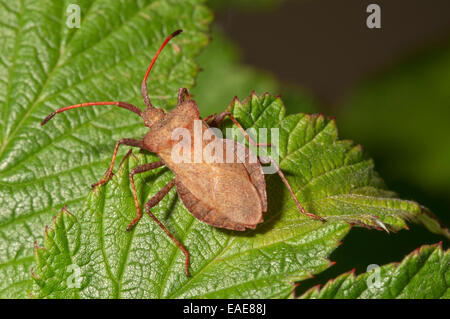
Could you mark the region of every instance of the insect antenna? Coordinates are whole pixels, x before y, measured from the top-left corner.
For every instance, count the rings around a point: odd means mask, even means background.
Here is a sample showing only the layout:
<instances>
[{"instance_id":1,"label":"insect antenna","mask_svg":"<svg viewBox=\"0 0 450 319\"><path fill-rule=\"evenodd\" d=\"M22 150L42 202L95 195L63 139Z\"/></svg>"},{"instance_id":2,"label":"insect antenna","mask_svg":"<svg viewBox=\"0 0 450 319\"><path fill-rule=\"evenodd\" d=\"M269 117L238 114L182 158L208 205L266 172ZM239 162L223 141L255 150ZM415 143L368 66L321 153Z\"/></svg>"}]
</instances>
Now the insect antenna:
<instances>
[{"instance_id":1,"label":"insect antenna","mask_svg":"<svg viewBox=\"0 0 450 319\"><path fill-rule=\"evenodd\" d=\"M151 104L149 96L146 82L150 72L158 57L160 53L165 46L172 38L176 36L182 32L182 30L177 30L167 37L159 49L156 53L151 62L150 66L149 66L143 79L141 87L143 99L148 108L153 108L152 104Z\"/></svg>"},{"instance_id":2,"label":"insect antenna","mask_svg":"<svg viewBox=\"0 0 450 319\"><path fill-rule=\"evenodd\" d=\"M112 102L90 102L78 104L73 105L64 107L57 110L48 115L41 123L41 125L44 125L50 120L57 114L68 110L80 107L90 106L103 105L114 105L131 111L137 114L142 117L143 112L142 111L142 110L135 106L131 104L124 102L116 102L110 101Z\"/></svg>"},{"instance_id":3,"label":"insect antenna","mask_svg":"<svg viewBox=\"0 0 450 319\"><path fill-rule=\"evenodd\" d=\"M129 110L137 114L142 117L143 113L141 109L131 104L124 102L109 102L90 102L78 104L73 105L64 107L57 110L48 115L41 123L43 126L57 114L68 110L80 107L102 105L115 105ZM148 108L153 108L148 95L147 85L146 82L150 72L158 57L162 50L165 46L172 38L176 36L182 32L182 30L177 30L167 37L153 58L150 65L147 70L142 83L142 93L144 101Z\"/></svg>"}]
</instances>

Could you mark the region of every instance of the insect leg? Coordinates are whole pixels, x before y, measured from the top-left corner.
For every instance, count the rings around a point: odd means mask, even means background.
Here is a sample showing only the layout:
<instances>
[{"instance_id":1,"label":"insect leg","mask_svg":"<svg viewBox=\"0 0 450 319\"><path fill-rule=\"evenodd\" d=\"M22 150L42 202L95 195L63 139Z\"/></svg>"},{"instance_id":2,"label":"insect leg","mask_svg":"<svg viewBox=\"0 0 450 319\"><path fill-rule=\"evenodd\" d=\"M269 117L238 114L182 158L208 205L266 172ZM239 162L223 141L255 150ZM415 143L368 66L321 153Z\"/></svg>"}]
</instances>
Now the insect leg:
<instances>
[{"instance_id":1,"label":"insect leg","mask_svg":"<svg viewBox=\"0 0 450 319\"><path fill-rule=\"evenodd\" d=\"M113 175L113 171L115 160L117 155L118 149L120 144L136 147L143 148L143 144L142 140L138 140L134 139L125 138L120 140L116 143L111 162L109 167L105 173L104 177L99 181L91 185L92 189L93 188L99 185L102 185L107 182L111 179ZM132 150L130 148L130 150L125 156L122 161L122 162L131 154Z\"/></svg>"},{"instance_id":2,"label":"insect leg","mask_svg":"<svg viewBox=\"0 0 450 319\"><path fill-rule=\"evenodd\" d=\"M164 165L164 162L160 161L156 162L154 162L141 165L136 167L132 169L129 175L130 183L131 183L134 200L136 208L136 216L127 227L127 231L131 230L132 227L139 221L142 216L141 208L140 207L133 176L137 174L141 173L160 167Z\"/></svg>"},{"instance_id":3,"label":"insect leg","mask_svg":"<svg viewBox=\"0 0 450 319\"><path fill-rule=\"evenodd\" d=\"M248 142L254 146L260 147L269 146L272 144L268 143L270 144L264 143L257 143L249 136L245 130L232 114L228 111L225 111L219 114L214 114L205 118L204 120L208 123L207 124L213 127L218 127L222 123L226 116L228 116L233 122L241 131L244 135Z\"/></svg>"},{"instance_id":4,"label":"insect leg","mask_svg":"<svg viewBox=\"0 0 450 319\"><path fill-rule=\"evenodd\" d=\"M175 184L175 178L167 184L156 194L146 203L145 207L145 211L167 235L178 247L182 251L185 256L185 268L186 276L188 277L190 276L189 271L189 254L187 250L170 232L157 218L151 211L150 209L158 204L168 193Z\"/></svg>"},{"instance_id":5,"label":"insect leg","mask_svg":"<svg viewBox=\"0 0 450 319\"><path fill-rule=\"evenodd\" d=\"M178 91L178 105L182 104L185 100L186 96L189 100L191 97L191 96L186 88L179 88Z\"/></svg>"},{"instance_id":6,"label":"insect leg","mask_svg":"<svg viewBox=\"0 0 450 319\"><path fill-rule=\"evenodd\" d=\"M278 174L283 182L286 186L297 207L301 213L311 218L317 219L323 222L327 221L323 218L314 214L306 212L306 210L302 207L290 185L284 174L278 165L274 160L269 157L264 156L260 156L259 158L262 164L267 164L271 163L276 169Z\"/></svg>"}]
</instances>

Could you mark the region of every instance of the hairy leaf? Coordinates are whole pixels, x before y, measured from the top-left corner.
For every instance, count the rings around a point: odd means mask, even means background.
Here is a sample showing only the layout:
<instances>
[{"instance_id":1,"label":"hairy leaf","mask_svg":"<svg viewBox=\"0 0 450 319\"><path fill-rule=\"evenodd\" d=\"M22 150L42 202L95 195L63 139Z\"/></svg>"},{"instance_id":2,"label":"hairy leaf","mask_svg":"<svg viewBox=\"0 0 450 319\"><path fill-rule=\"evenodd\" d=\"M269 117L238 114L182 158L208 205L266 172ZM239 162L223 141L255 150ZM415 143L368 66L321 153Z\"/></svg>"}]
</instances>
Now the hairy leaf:
<instances>
[{"instance_id":1,"label":"hairy leaf","mask_svg":"<svg viewBox=\"0 0 450 319\"><path fill-rule=\"evenodd\" d=\"M280 98L265 94L259 97L254 94L242 103L238 100L234 100L231 106L235 116L245 128L280 127L280 138L278 149L280 156L280 168L288 174L299 175L298 179L291 182L298 189L297 195L308 211L324 216L329 220L337 219L368 227L396 231L406 227L405 220L409 219L423 224L433 231L449 236L449 230L442 226L429 210L412 201L397 199L395 193L386 189L382 180L374 170L374 163L362 150L361 146L346 140L338 140L335 120L326 118L320 114L301 114L285 116L284 108Z\"/></svg>"},{"instance_id":2,"label":"hairy leaf","mask_svg":"<svg viewBox=\"0 0 450 319\"><path fill-rule=\"evenodd\" d=\"M370 272L355 276L353 272L346 273L330 281L321 289L314 287L300 297L305 299L309 298L330 299L380 298L435 299L442 298L446 299L450 298L450 254L448 250L444 252L439 244L430 246L422 246L410 254L400 263L395 263L376 268Z\"/></svg>"},{"instance_id":3,"label":"hairy leaf","mask_svg":"<svg viewBox=\"0 0 450 319\"><path fill-rule=\"evenodd\" d=\"M180 202L174 189L154 210L155 214L186 247L191 253L191 278L184 275L184 255L147 215L129 234L124 230L136 213L128 179L130 169L145 162L157 160L154 156L140 154L125 162L111 181L90 194L83 209L72 214L62 211L56 218L51 228L45 231L45 247L35 249L36 263L33 276L35 282L33 296L43 298L254 298L282 298L290 296L293 290L293 282L305 279L331 265L326 258L350 229L348 222L365 226L397 230L405 227L404 217L414 218L421 210L416 203L395 198L392 193L383 189L383 183L373 170L373 163L363 155L360 148L347 141L338 141L334 122L319 115L302 114L287 116L281 99L267 94L259 96L253 94L242 103L236 98L230 107L233 113L245 127L280 128L279 154L281 166L300 200L310 212L326 217L328 221L324 223L301 215L277 175L267 175L269 208L264 222L253 231L235 232L214 228L195 219ZM142 204L173 178L173 174L164 167L137 176L137 191ZM78 280L74 268L78 268Z\"/></svg>"},{"instance_id":4,"label":"hairy leaf","mask_svg":"<svg viewBox=\"0 0 450 319\"><path fill-rule=\"evenodd\" d=\"M70 114L62 114L42 128L39 122L55 108L87 101L122 100L138 105L143 105L140 95L140 82L151 59L165 37L176 29L183 28L185 32L166 48L154 69L149 81L150 98L155 105L166 107L175 103L178 87L191 87L197 71L193 58L208 41L205 34L211 15L200 0L177 1L147 0L112 1L106 0L55 1L51 0L32 0L14 1L0 0L0 11L0 110L1 114L0 127L0 297L26 297L25 291L30 288L29 269L32 261L33 241L42 242L42 229L65 203L74 209L84 202L90 184L99 179L107 167L115 141L124 137L136 137L144 134L142 121L132 113L109 106L70 111ZM79 5L81 17L81 28L69 28L75 21L73 5Z\"/></svg>"}]
</instances>

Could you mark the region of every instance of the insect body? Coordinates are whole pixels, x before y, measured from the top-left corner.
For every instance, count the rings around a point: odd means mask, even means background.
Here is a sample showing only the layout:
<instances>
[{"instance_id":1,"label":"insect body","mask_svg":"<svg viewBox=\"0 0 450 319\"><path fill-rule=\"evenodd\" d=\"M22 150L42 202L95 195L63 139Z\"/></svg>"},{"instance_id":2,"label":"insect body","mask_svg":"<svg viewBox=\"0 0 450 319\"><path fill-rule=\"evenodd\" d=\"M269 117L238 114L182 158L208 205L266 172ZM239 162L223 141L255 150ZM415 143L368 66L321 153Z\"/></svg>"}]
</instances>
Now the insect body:
<instances>
[{"instance_id":1,"label":"insect body","mask_svg":"<svg viewBox=\"0 0 450 319\"><path fill-rule=\"evenodd\" d=\"M124 138L116 143L111 163L103 178L92 186L93 188L107 182L112 178L114 165L119 146L122 144L147 150L158 155L160 161L144 164L136 167L131 171L129 176L136 208L136 216L127 227L128 231L141 219L142 212L135 188L134 175L166 165L174 173L175 178L167 184L145 204L145 211L185 254L185 273L189 277L189 253L184 247L151 212L151 208L157 205L175 185L179 196L186 208L198 219L215 227L241 231L247 228L253 229L263 221L263 214L267 209L266 185L261 163L272 163L288 189L300 212L310 217L325 221L320 217L306 212L297 199L284 175L275 162L267 157L261 157L256 161L250 161L250 153L247 147L234 141L220 138L215 136L214 141L220 144L225 153L230 152L235 159L240 156L238 150L243 148L245 156L238 161L220 163L200 161L177 162L172 157L172 150L174 142L171 137L174 129L183 128L192 133L195 121L201 121L201 132L220 125L227 116L240 128L249 142L258 146L247 134L230 112L224 112L201 119L198 107L185 88L178 89L178 102L175 108L166 113L162 109L153 107L149 99L146 82L149 74L157 58L164 47L173 37L179 34L181 29L168 36L155 55L144 77L141 88L144 101L147 107L144 111L137 107L125 102L91 102L73 105L61 108L52 113L41 122L42 126L46 123L56 114L70 109L87 106L102 105L115 105L129 110L141 116L149 130L143 139ZM132 154L130 150L126 156Z\"/></svg>"}]
</instances>

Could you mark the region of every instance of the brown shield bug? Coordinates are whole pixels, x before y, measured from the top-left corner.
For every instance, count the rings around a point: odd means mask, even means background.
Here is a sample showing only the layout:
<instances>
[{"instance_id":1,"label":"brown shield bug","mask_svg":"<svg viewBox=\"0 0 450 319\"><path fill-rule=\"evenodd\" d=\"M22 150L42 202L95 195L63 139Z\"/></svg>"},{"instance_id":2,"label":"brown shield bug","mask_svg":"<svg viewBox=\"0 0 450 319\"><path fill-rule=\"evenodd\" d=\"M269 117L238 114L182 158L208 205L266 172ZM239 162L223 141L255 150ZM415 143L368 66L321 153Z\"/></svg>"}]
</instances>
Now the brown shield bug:
<instances>
[{"instance_id":1,"label":"brown shield bug","mask_svg":"<svg viewBox=\"0 0 450 319\"><path fill-rule=\"evenodd\" d=\"M124 138L117 142L113 154L111 163L103 178L91 187L96 187L109 181L112 177L114 164L118 149L121 144L139 148L155 153L161 161L144 164L136 167L130 172L129 176L136 208L136 215L127 228L127 232L140 220L142 213L137 195L133 176L165 165L174 173L175 178L167 184L145 204L145 211L184 253L186 275L189 276L189 254L185 247L176 239L151 211L174 186L183 203L193 216L202 221L215 227L243 231L247 228L253 229L263 221L263 214L267 209L266 185L261 163L273 165L286 186L300 212L310 217L324 221L322 217L306 212L299 202L287 180L275 161L268 157L261 157L255 162L250 161L248 155L241 161L236 161L232 163L219 163L202 161L198 162L193 161L180 163L172 159L172 149L174 145L174 141L171 136L174 129L183 128L193 132L195 120L200 121L202 133L212 127L218 127L226 117L230 118L243 133L248 142L256 146L262 146L254 142L231 113L227 111L209 116L205 119L201 119L198 107L185 88L179 88L178 93L178 102L175 108L167 112L152 105L149 98L146 81L157 58L164 47L172 38L183 31L178 30L167 37L153 58L143 79L141 89L146 108L144 111L137 107L125 102L90 102L63 107L53 112L42 121L41 125L46 124L55 114L79 107L102 105L113 105L127 109L142 117L145 125L150 129L143 139ZM245 154L249 154L247 147L234 141L215 137L216 141L228 141L223 144L223 149L237 158L237 148L242 147L246 150ZM132 154L130 149L126 156ZM235 149L231 146L240 146Z\"/></svg>"}]
</instances>

